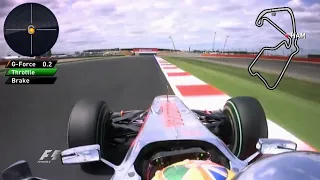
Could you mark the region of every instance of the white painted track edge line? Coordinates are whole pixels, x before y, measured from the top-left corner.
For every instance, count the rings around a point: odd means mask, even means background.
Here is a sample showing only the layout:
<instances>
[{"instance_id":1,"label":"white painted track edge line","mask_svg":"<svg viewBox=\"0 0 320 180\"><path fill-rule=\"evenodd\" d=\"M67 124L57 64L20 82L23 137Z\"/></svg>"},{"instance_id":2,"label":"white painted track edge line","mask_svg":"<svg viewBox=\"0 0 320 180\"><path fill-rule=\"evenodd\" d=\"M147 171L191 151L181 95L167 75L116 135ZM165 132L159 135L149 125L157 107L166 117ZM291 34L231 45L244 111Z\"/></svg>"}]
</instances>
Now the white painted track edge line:
<instances>
[{"instance_id":1,"label":"white painted track edge line","mask_svg":"<svg viewBox=\"0 0 320 180\"><path fill-rule=\"evenodd\" d=\"M154 57L156 61L159 66L160 69L164 75L166 79L166 80L176 96L178 96L183 102L184 100L184 98L180 92L175 85L172 84L169 80L169 78L167 74L163 69L161 66L161 65L157 58L161 58L160 57L154 56Z\"/></svg>"}]
</instances>

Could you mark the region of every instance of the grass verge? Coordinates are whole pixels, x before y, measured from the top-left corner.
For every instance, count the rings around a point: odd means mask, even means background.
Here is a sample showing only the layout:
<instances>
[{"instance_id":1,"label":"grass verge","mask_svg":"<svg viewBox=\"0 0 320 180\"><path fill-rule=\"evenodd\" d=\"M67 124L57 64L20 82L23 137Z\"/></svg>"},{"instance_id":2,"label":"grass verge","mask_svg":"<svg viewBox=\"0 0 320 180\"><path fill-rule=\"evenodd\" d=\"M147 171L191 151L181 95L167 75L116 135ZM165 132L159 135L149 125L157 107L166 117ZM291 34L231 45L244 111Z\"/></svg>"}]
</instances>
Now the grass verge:
<instances>
[{"instance_id":1,"label":"grass verge","mask_svg":"<svg viewBox=\"0 0 320 180\"><path fill-rule=\"evenodd\" d=\"M320 133L319 129L320 125L320 84L307 82L286 77L283 78L276 90L267 90L261 80L256 77L251 77L246 69L227 66L213 63L174 57L165 57L166 60L186 71L189 72L205 82L218 88L231 96L252 96L258 99L264 107L267 117L294 134L302 140L319 150L320 148L320 140L319 142ZM278 75L264 73L263 75L268 79L276 79Z\"/></svg>"}]
</instances>

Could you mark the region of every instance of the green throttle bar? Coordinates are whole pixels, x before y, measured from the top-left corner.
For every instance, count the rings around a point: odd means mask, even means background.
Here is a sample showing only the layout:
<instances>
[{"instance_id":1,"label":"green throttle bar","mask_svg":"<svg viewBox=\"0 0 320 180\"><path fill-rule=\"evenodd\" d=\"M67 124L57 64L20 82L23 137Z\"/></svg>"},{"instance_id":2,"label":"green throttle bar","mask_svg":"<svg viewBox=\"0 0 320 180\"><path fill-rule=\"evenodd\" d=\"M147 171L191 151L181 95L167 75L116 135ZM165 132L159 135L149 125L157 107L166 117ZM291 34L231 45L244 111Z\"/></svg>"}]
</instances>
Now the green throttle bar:
<instances>
[{"instance_id":1,"label":"green throttle bar","mask_svg":"<svg viewBox=\"0 0 320 180\"><path fill-rule=\"evenodd\" d=\"M52 76L56 74L57 68L12 68L7 71L6 76Z\"/></svg>"}]
</instances>

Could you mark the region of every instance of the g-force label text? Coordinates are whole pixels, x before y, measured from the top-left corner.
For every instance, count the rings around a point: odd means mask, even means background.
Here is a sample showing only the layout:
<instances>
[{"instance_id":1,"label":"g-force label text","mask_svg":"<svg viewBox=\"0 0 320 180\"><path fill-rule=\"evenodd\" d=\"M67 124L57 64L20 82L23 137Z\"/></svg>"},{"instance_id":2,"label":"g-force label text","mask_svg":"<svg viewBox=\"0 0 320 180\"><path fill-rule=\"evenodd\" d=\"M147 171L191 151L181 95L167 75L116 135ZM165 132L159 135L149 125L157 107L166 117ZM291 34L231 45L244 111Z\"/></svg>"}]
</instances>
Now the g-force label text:
<instances>
[{"instance_id":1,"label":"g-force label text","mask_svg":"<svg viewBox=\"0 0 320 180\"><path fill-rule=\"evenodd\" d=\"M21 61L15 62L17 61L11 61L11 67L22 68L34 68L36 67L36 63L34 62L25 62Z\"/></svg>"}]
</instances>

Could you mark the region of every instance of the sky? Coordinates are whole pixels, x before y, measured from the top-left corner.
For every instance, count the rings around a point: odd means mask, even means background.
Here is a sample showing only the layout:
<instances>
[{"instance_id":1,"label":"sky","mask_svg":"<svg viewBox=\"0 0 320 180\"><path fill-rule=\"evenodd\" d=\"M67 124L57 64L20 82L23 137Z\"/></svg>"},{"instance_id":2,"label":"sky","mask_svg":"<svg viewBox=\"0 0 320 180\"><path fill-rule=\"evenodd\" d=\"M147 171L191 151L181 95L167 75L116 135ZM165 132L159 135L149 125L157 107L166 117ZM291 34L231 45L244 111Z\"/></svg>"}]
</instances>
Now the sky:
<instances>
[{"instance_id":1,"label":"sky","mask_svg":"<svg viewBox=\"0 0 320 180\"><path fill-rule=\"evenodd\" d=\"M224 44L227 36L226 50L258 50L265 46L274 46L286 38L273 27L267 23L261 27L255 26L255 21L258 15L263 9L288 6L293 9L297 25L297 32L306 33L308 39L302 39L297 42L305 53L320 53L320 0L201 0L105 0L35 0L35 2L46 6L54 13L58 21L60 30L57 42L51 50L55 53L67 53L89 49L112 48L132 48L136 47L157 48L174 48L168 36L171 36L177 49L186 50L190 47L192 49L223 49ZM21 0L0 0L0 24L3 26L6 17L13 8L19 5L31 1ZM287 32L292 32L290 16L287 12L280 12L273 16L267 16ZM0 30L0 56L14 54L5 42L3 34L3 28ZM215 42L212 42L216 31Z\"/></svg>"}]
</instances>

